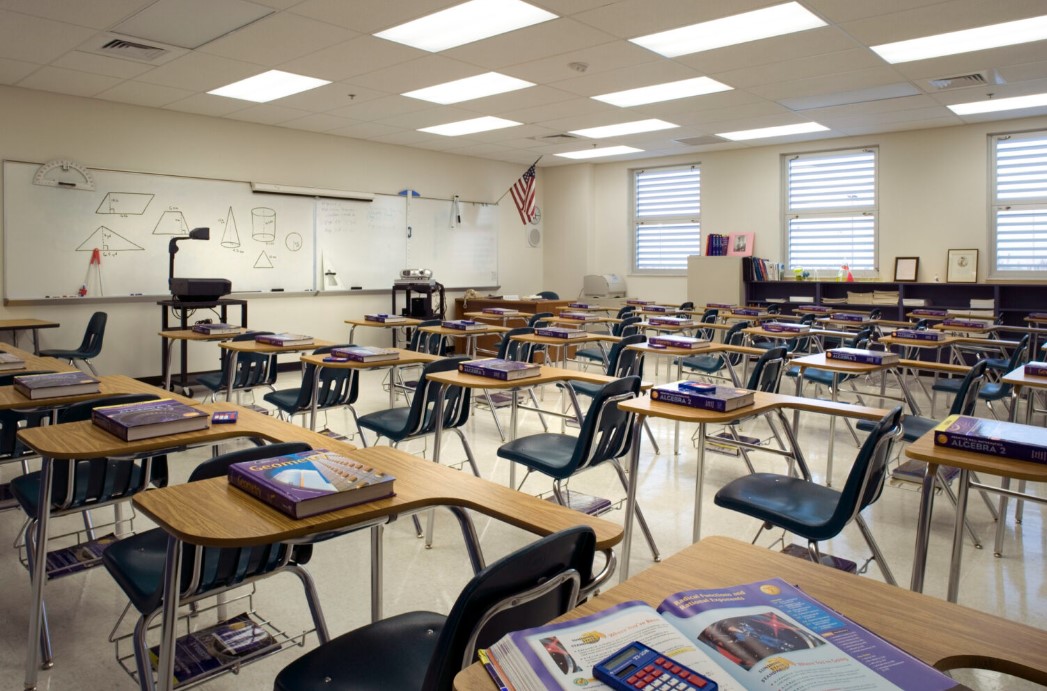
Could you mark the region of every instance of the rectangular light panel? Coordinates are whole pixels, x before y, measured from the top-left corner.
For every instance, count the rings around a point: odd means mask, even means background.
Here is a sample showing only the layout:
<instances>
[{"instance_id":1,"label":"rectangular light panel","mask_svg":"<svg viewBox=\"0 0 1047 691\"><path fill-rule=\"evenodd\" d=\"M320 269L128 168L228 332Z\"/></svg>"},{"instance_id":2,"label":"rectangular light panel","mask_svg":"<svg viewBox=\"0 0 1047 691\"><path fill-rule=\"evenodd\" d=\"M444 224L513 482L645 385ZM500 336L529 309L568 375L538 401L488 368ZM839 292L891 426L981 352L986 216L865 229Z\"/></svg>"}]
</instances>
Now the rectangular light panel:
<instances>
[{"instance_id":1,"label":"rectangular light panel","mask_svg":"<svg viewBox=\"0 0 1047 691\"><path fill-rule=\"evenodd\" d=\"M642 149L626 146L609 147L598 148L555 154L556 156L578 160L595 158L642 152Z\"/></svg>"},{"instance_id":2,"label":"rectangular light panel","mask_svg":"<svg viewBox=\"0 0 1047 691\"><path fill-rule=\"evenodd\" d=\"M796 124L724 133L717 133L717 136L734 141L740 141L810 133L829 130L829 128L814 122Z\"/></svg>"},{"instance_id":3,"label":"rectangular light panel","mask_svg":"<svg viewBox=\"0 0 1047 691\"><path fill-rule=\"evenodd\" d=\"M1047 39L1047 15L1031 18L891 43L870 47L889 63L895 64L1019 44Z\"/></svg>"},{"instance_id":4,"label":"rectangular light panel","mask_svg":"<svg viewBox=\"0 0 1047 691\"><path fill-rule=\"evenodd\" d=\"M977 114L1047 106L1047 93L1043 93L1024 96L980 101L946 106L958 115Z\"/></svg>"},{"instance_id":5,"label":"rectangular light panel","mask_svg":"<svg viewBox=\"0 0 1047 691\"><path fill-rule=\"evenodd\" d=\"M401 94L407 97L423 100L444 105L456 103L508 92L534 86L534 83L493 72L487 73L432 86Z\"/></svg>"},{"instance_id":6,"label":"rectangular light panel","mask_svg":"<svg viewBox=\"0 0 1047 691\"><path fill-rule=\"evenodd\" d=\"M596 139L668 129L678 127L678 125L658 119L643 120L598 127L570 131L570 134Z\"/></svg>"},{"instance_id":7,"label":"rectangular light panel","mask_svg":"<svg viewBox=\"0 0 1047 691\"><path fill-rule=\"evenodd\" d=\"M784 4L630 39L631 42L666 57L675 57L748 42L807 30L828 25L824 21L795 1Z\"/></svg>"},{"instance_id":8,"label":"rectangular light panel","mask_svg":"<svg viewBox=\"0 0 1047 691\"><path fill-rule=\"evenodd\" d=\"M518 0L472 0L375 34L374 36L431 52L437 52L554 19L559 16Z\"/></svg>"},{"instance_id":9,"label":"rectangular light panel","mask_svg":"<svg viewBox=\"0 0 1047 691\"><path fill-rule=\"evenodd\" d=\"M734 88L707 77L694 78L594 96L593 99L622 107L627 107L702 95L730 90Z\"/></svg>"},{"instance_id":10,"label":"rectangular light panel","mask_svg":"<svg viewBox=\"0 0 1047 691\"><path fill-rule=\"evenodd\" d=\"M418 131L448 136L457 136L505 128L520 125L520 122L488 116L419 129Z\"/></svg>"},{"instance_id":11,"label":"rectangular light panel","mask_svg":"<svg viewBox=\"0 0 1047 691\"><path fill-rule=\"evenodd\" d=\"M211 94L261 103L267 102L329 84L329 81L276 70L269 71L207 92Z\"/></svg>"}]
</instances>

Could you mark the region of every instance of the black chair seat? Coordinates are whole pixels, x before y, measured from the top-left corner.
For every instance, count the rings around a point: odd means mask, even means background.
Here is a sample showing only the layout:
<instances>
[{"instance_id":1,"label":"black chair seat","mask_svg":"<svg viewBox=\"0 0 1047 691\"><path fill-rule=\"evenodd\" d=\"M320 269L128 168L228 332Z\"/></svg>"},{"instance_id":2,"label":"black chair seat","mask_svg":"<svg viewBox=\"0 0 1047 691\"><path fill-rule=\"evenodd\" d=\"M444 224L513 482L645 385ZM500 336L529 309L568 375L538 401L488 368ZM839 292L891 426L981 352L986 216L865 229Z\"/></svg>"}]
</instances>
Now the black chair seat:
<instances>
[{"instance_id":1,"label":"black chair seat","mask_svg":"<svg viewBox=\"0 0 1047 691\"><path fill-rule=\"evenodd\" d=\"M102 559L108 571L128 597L132 605L141 613L148 613L157 609L160 605L162 597L162 582L166 557L167 535L163 530L155 529L124 538L111 545L103 552Z\"/></svg>"},{"instance_id":2,"label":"black chair seat","mask_svg":"<svg viewBox=\"0 0 1047 691\"><path fill-rule=\"evenodd\" d=\"M526 436L502 445L497 452L498 456L524 465L556 479L564 479L571 476L577 468L571 463L579 438L570 435L551 433L544 433Z\"/></svg>"},{"instance_id":3,"label":"black chair seat","mask_svg":"<svg viewBox=\"0 0 1047 691\"><path fill-rule=\"evenodd\" d=\"M112 486L106 487L99 492L92 492L92 502L84 502L83 497L88 490L89 480L92 476L90 463L102 462L108 465L105 475L111 485L115 479L120 478L122 487L138 488L140 484L141 466L124 461L102 460L95 461L80 461L76 466L74 485L77 493L70 508L86 506L99 500L106 501L115 498ZM39 515L39 497L41 474L38 470L12 479L10 483L10 491L28 517L35 520ZM122 473L129 470L131 475L128 481L124 483ZM53 502L60 499L60 497L52 497Z\"/></svg>"},{"instance_id":4,"label":"black chair seat","mask_svg":"<svg viewBox=\"0 0 1047 691\"><path fill-rule=\"evenodd\" d=\"M209 372L198 375L196 379L198 383L204 386L211 391L220 391L226 388L225 385L223 373L217 371L215 372Z\"/></svg>"},{"instance_id":5,"label":"black chair seat","mask_svg":"<svg viewBox=\"0 0 1047 691\"><path fill-rule=\"evenodd\" d=\"M681 361L683 366L693 370L698 370L710 374L718 372L724 366L724 359L719 355L699 355L684 357Z\"/></svg>"},{"instance_id":6,"label":"black chair seat","mask_svg":"<svg viewBox=\"0 0 1047 691\"><path fill-rule=\"evenodd\" d=\"M425 675L433 658L446 618L434 612L418 611L394 616L346 633L304 655L284 668L275 679L274 691L338 691L351 689L355 691L414 691L423 688Z\"/></svg>"},{"instance_id":7,"label":"black chair seat","mask_svg":"<svg viewBox=\"0 0 1047 691\"><path fill-rule=\"evenodd\" d=\"M606 361L606 355L604 351L597 348L590 348L588 349L580 349L575 352L575 359L586 359L594 362L605 363Z\"/></svg>"},{"instance_id":8,"label":"black chair seat","mask_svg":"<svg viewBox=\"0 0 1047 691\"><path fill-rule=\"evenodd\" d=\"M1011 387L1000 382L991 382L983 385L980 390L978 395L982 400L993 401L1002 399L1010 395Z\"/></svg>"},{"instance_id":9,"label":"black chair seat","mask_svg":"<svg viewBox=\"0 0 1047 691\"><path fill-rule=\"evenodd\" d=\"M263 396L263 400L269 403L283 412L290 414L296 412L296 406L299 395L299 389L284 389L274 392L267 393Z\"/></svg>"},{"instance_id":10,"label":"black chair seat","mask_svg":"<svg viewBox=\"0 0 1047 691\"><path fill-rule=\"evenodd\" d=\"M840 501L840 493L830 488L798 478L769 473L758 473L733 480L716 493L715 502L718 506L747 514L816 541L828 539L838 534L843 526L830 523Z\"/></svg>"},{"instance_id":11,"label":"black chair seat","mask_svg":"<svg viewBox=\"0 0 1047 691\"><path fill-rule=\"evenodd\" d=\"M809 368L804 370L803 378L808 381L827 387L832 387L834 384L834 373L826 370ZM846 375L841 375L838 380L841 382L851 377Z\"/></svg>"},{"instance_id":12,"label":"black chair seat","mask_svg":"<svg viewBox=\"0 0 1047 691\"><path fill-rule=\"evenodd\" d=\"M963 382L963 378L951 378L947 379L941 379L932 385L932 390L956 394L960 389Z\"/></svg>"},{"instance_id":13,"label":"black chair seat","mask_svg":"<svg viewBox=\"0 0 1047 691\"><path fill-rule=\"evenodd\" d=\"M910 415L902 418L902 440L907 443L912 443L921 437L939 424L939 421L923 417ZM870 432L876 429L876 422L865 420L861 420L856 423L856 428L862 431Z\"/></svg>"},{"instance_id":14,"label":"black chair seat","mask_svg":"<svg viewBox=\"0 0 1047 691\"><path fill-rule=\"evenodd\" d=\"M358 423L361 428L370 430L395 442L401 441L407 437L407 422L412 408L404 407L398 407L367 414L360 417Z\"/></svg>"},{"instance_id":15,"label":"black chair seat","mask_svg":"<svg viewBox=\"0 0 1047 691\"><path fill-rule=\"evenodd\" d=\"M596 396L599 391L603 388L603 384L590 382L577 381L575 382L570 382L570 385L577 395L585 396L592 398Z\"/></svg>"},{"instance_id":16,"label":"black chair seat","mask_svg":"<svg viewBox=\"0 0 1047 691\"><path fill-rule=\"evenodd\" d=\"M54 349L39 350L40 356L66 360L71 359L77 359L82 357L83 353L78 350Z\"/></svg>"},{"instance_id":17,"label":"black chair seat","mask_svg":"<svg viewBox=\"0 0 1047 691\"><path fill-rule=\"evenodd\" d=\"M1001 358L987 358L986 361L988 368L1001 371L1007 371L1007 367L1012 363L1010 358Z\"/></svg>"}]
</instances>

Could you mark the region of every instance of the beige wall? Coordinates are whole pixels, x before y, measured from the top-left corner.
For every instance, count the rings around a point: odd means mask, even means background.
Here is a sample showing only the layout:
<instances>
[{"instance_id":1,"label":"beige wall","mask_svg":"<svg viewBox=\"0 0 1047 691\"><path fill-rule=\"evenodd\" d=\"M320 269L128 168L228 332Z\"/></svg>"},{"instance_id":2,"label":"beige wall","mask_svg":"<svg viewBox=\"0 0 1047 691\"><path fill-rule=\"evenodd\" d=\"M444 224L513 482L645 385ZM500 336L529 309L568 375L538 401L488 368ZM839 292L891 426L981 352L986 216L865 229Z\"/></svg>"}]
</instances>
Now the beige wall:
<instances>
[{"instance_id":1,"label":"beige wall","mask_svg":"<svg viewBox=\"0 0 1047 691\"><path fill-rule=\"evenodd\" d=\"M524 166L247 123L0 86L0 158L37 162L66 157L92 167L385 193L393 193L410 185L425 196L483 201L498 199L523 172ZM153 302L85 304L2 308L0 318L33 316L61 322L61 329L42 332L43 347L71 347L78 343L91 312L99 308L110 313L105 346L97 365L102 373L122 372L136 376L159 374L159 308ZM341 342L348 336L343 319L390 308L389 293L380 294L252 299L249 306L251 327L302 332ZM542 249L529 247L515 208L508 197L500 204L499 273L504 292L529 294L542 289ZM217 349L207 345L191 346L190 370L216 369ZM377 332L358 336L360 342L377 342ZM166 274L166 265L156 269Z\"/></svg>"},{"instance_id":2,"label":"beige wall","mask_svg":"<svg viewBox=\"0 0 1047 691\"><path fill-rule=\"evenodd\" d=\"M702 233L755 232L757 256L782 260L780 159L786 153L866 146L879 146L879 277L891 280L895 256L920 256L920 280L931 281L937 273L943 278L947 248L978 248L980 252L979 278L984 281L988 265L988 134L1047 128L1047 117L954 127L755 148L705 152L669 158L552 168L543 172L545 190L556 190L557 199L593 199L588 212L572 206L568 210L550 202L544 216L547 238L568 232L579 224L580 218L597 229L587 247L547 243L545 255L545 284L565 295L575 296L581 288L580 273L618 273L626 277L630 295L667 301L682 300L686 292L686 277L631 275L630 170L634 168L699 162L702 167Z\"/></svg>"}]
</instances>

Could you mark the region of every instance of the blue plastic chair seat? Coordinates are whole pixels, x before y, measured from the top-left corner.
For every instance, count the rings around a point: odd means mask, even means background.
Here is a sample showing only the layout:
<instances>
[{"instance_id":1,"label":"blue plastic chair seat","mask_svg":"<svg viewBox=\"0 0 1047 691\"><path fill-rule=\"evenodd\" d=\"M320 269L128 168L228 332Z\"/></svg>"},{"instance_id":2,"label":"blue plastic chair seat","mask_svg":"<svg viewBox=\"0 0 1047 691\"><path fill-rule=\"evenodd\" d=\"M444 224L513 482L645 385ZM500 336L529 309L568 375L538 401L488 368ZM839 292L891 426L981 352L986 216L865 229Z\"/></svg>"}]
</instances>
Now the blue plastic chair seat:
<instances>
[{"instance_id":1,"label":"blue plastic chair seat","mask_svg":"<svg viewBox=\"0 0 1047 691\"><path fill-rule=\"evenodd\" d=\"M35 471L12 479L10 483L10 491L29 518L36 519L39 515L39 498L41 471ZM109 467L106 474L111 483L117 477L123 478L121 471L130 470L130 476L127 482L121 482L124 487L140 487L141 465L122 461L105 460ZM78 495L84 495L88 488L91 462L77 462L74 483ZM95 496L102 496L101 502L114 498L111 485ZM71 508L83 505L89 507L90 503L83 503L81 496L75 496Z\"/></svg>"},{"instance_id":2,"label":"blue plastic chair seat","mask_svg":"<svg viewBox=\"0 0 1047 691\"><path fill-rule=\"evenodd\" d=\"M959 391L962 383L962 378L951 378L949 379L941 379L932 385L932 390L937 391L956 394Z\"/></svg>"},{"instance_id":3,"label":"blue plastic chair seat","mask_svg":"<svg viewBox=\"0 0 1047 691\"><path fill-rule=\"evenodd\" d=\"M693 370L699 370L706 373L711 374L718 372L724 365L724 359L719 355L699 355L695 356L689 356L682 359L683 366Z\"/></svg>"},{"instance_id":4,"label":"blue plastic chair seat","mask_svg":"<svg viewBox=\"0 0 1047 691\"><path fill-rule=\"evenodd\" d=\"M910 415L903 418L901 422L902 426L902 440L907 443L912 443L921 437L939 424L939 421L919 416ZM876 422L865 420L860 420L855 425L858 430L870 432L876 429Z\"/></svg>"},{"instance_id":5,"label":"blue plastic chair seat","mask_svg":"<svg viewBox=\"0 0 1047 691\"><path fill-rule=\"evenodd\" d=\"M148 530L122 539L109 546L103 553L103 561L110 564L109 572L128 597L133 606L141 613L153 612L159 607L162 599L162 582L166 558L167 534L161 530Z\"/></svg>"},{"instance_id":6,"label":"blue plastic chair seat","mask_svg":"<svg viewBox=\"0 0 1047 691\"><path fill-rule=\"evenodd\" d=\"M1011 387L1001 382L991 382L983 385L979 391L978 395L982 400L991 401L999 400L1010 395Z\"/></svg>"},{"instance_id":7,"label":"blue plastic chair seat","mask_svg":"<svg viewBox=\"0 0 1047 691\"><path fill-rule=\"evenodd\" d=\"M298 399L299 393L298 389L285 389L268 393L263 396L263 400L269 403L283 412L290 414L296 412L296 406Z\"/></svg>"},{"instance_id":8,"label":"blue plastic chair seat","mask_svg":"<svg viewBox=\"0 0 1047 691\"><path fill-rule=\"evenodd\" d=\"M577 395L586 396L591 398L596 396L599 391L603 388L603 384L590 382L576 381L569 383L570 385Z\"/></svg>"},{"instance_id":9,"label":"blue plastic chair seat","mask_svg":"<svg viewBox=\"0 0 1047 691\"><path fill-rule=\"evenodd\" d=\"M212 391L219 391L225 388L222 372L210 372L197 375L197 382Z\"/></svg>"},{"instance_id":10,"label":"blue plastic chair seat","mask_svg":"<svg viewBox=\"0 0 1047 691\"><path fill-rule=\"evenodd\" d=\"M986 358L987 368L1006 372L1011 363L1011 358Z\"/></svg>"},{"instance_id":11,"label":"blue plastic chair seat","mask_svg":"<svg viewBox=\"0 0 1047 691\"><path fill-rule=\"evenodd\" d=\"M834 385L834 373L826 370L808 368L804 371L803 378L806 380L826 387L830 387ZM839 376L838 381L841 382L851 377L847 376Z\"/></svg>"},{"instance_id":12,"label":"blue plastic chair seat","mask_svg":"<svg viewBox=\"0 0 1047 691\"><path fill-rule=\"evenodd\" d=\"M606 363L606 355L603 350L595 349L578 349L575 354L575 359L583 359L601 363Z\"/></svg>"},{"instance_id":13,"label":"blue plastic chair seat","mask_svg":"<svg viewBox=\"0 0 1047 691\"><path fill-rule=\"evenodd\" d=\"M840 493L833 489L798 478L769 473L759 473L744 477L745 482L730 482L717 493L715 503L719 506L744 513L815 541L825 540L833 537L839 533L843 525L828 525L840 501Z\"/></svg>"},{"instance_id":14,"label":"blue plastic chair seat","mask_svg":"<svg viewBox=\"0 0 1047 691\"><path fill-rule=\"evenodd\" d=\"M398 407L367 414L359 417L359 427L370 430L395 442L401 441L406 437L405 433L408 417L411 411L410 407Z\"/></svg>"},{"instance_id":15,"label":"blue plastic chair seat","mask_svg":"<svg viewBox=\"0 0 1047 691\"><path fill-rule=\"evenodd\" d=\"M543 473L555 479L564 479L571 476L576 469L570 465L578 442L577 437L564 434L544 433L527 436L504 444L498 450L497 455Z\"/></svg>"}]
</instances>

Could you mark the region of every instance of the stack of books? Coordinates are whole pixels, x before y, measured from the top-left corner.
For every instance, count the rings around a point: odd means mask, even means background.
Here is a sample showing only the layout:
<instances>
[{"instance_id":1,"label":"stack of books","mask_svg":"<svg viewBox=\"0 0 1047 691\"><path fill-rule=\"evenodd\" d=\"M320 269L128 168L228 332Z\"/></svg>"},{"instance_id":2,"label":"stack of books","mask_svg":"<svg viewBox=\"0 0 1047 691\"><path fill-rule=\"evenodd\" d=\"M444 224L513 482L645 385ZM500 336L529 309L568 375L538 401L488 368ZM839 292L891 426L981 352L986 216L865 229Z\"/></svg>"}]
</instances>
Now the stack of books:
<instances>
[{"instance_id":1,"label":"stack of books","mask_svg":"<svg viewBox=\"0 0 1047 691\"><path fill-rule=\"evenodd\" d=\"M825 305L838 305L847 304L848 300L846 297L842 298L838 298L822 297L821 302Z\"/></svg>"},{"instance_id":2,"label":"stack of books","mask_svg":"<svg viewBox=\"0 0 1047 691\"><path fill-rule=\"evenodd\" d=\"M651 401L675 404L720 412L726 412L754 404L755 395L753 391L731 387L707 384L691 381L681 381L653 387L651 394Z\"/></svg>"},{"instance_id":3,"label":"stack of books","mask_svg":"<svg viewBox=\"0 0 1047 691\"><path fill-rule=\"evenodd\" d=\"M508 381L512 381L540 375L540 366L536 364L495 358L465 361L458 365L458 369L461 373Z\"/></svg>"},{"instance_id":4,"label":"stack of books","mask_svg":"<svg viewBox=\"0 0 1047 691\"><path fill-rule=\"evenodd\" d=\"M850 304L863 305L874 304L874 295L872 291L847 291L846 302Z\"/></svg>"},{"instance_id":5,"label":"stack of books","mask_svg":"<svg viewBox=\"0 0 1047 691\"><path fill-rule=\"evenodd\" d=\"M365 314L364 317L365 321L371 321L381 323L402 323L407 321L406 317L397 315L382 313L376 313L374 314Z\"/></svg>"},{"instance_id":6,"label":"stack of books","mask_svg":"<svg viewBox=\"0 0 1047 691\"><path fill-rule=\"evenodd\" d=\"M554 338L568 340L575 339L584 338L588 335L586 331L579 329L556 327L543 327L535 330L535 336Z\"/></svg>"},{"instance_id":7,"label":"stack of books","mask_svg":"<svg viewBox=\"0 0 1047 691\"><path fill-rule=\"evenodd\" d=\"M706 303L706 309L728 310L732 310L737 306L729 303Z\"/></svg>"},{"instance_id":8,"label":"stack of books","mask_svg":"<svg viewBox=\"0 0 1047 691\"><path fill-rule=\"evenodd\" d=\"M640 309L644 312L665 313L674 311L674 309L667 306L661 305L645 305Z\"/></svg>"},{"instance_id":9,"label":"stack of books","mask_svg":"<svg viewBox=\"0 0 1047 691\"><path fill-rule=\"evenodd\" d=\"M934 445L987 454L1010 459L1040 463L1047 463L1047 429L1029 425L958 415L951 415L934 428Z\"/></svg>"},{"instance_id":10,"label":"stack of books","mask_svg":"<svg viewBox=\"0 0 1047 691\"><path fill-rule=\"evenodd\" d=\"M941 321L941 326L963 329L982 329L991 326L991 321L986 320L954 318L948 318Z\"/></svg>"},{"instance_id":11,"label":"stack of books","mask_svg":"<svg viewBox=\"0 0 1047 691\"><path fill-rule=\"evenodd\" d=\"M911 307L922 308L927 306L932 303L927 298L912 298L908 297L906 298L902 298L901 302L904 307Z\"/></svg>"},{"instance_id":12,"label":"stack of books","mask_svg":"<svg viewBox=\"0 0 1047 691\"><path fill-rule=\"evenodd\" d=\"M342 358L356 362L373 362L398 360L400 356L399 351L393 348L386 348L362 346L356 346L344 348L336 348L331 351L331 355L336 358Z\"/></svg>"},{"instance_id":13,"label":"stack of books","mask_svg":"<svg viewBox=\"0 0 1047 691\"><path fill-rule=\"evenodd\" d=\"M22 376L16 376L13 380L13 385L16 391L32 400L54 397L87 395L100 392L100 382L95 378L80 372L71 372Z\"/></svg>"},{"instance_id":14,"label":"stack of books","mask_svg":"<svg viewBox=\"0 0 1047 691\"><path fill-rule=\"evenodd\" d=\"M228 479L231 485L246 492L285 514L298 519L388 497L394 496L394 477L353 459L327 450L311 450L267 459L235 463L229 467Z\"/></svg>"},{"instance_id":15,"label":"stack of books","mask_svg":"<svg viewBox=\"0 0 1047 691\"><path fill-rule=\"evenodd\" d=\"M234 335L242 332L242 327L237 326L225 323L203 323L193 325L191 330L196 333L200 333L206 335Z\"/></svg>"},{"instance_id":16,"label":"stack of books","mask_svg":"<svg viewBox=\"0 0 1047 691\"><path fill-rule=\"evenodd\" d=\"M899 291L884 291L874 290L872 297L872 304L879 305L897 305L899 300Z\"/></svg>"},{"instance_id":17,"label":"stack of books","mask_svg":"<svg viewBox=\"0 0 1047 691\"><path fill-rule=\"evenodd\" d=\"M585 312L572 312L567 311L559 313L560 318L578 321L595 321L599 319L597 315Z\"/></svg>"},{"instance_id":18,"label":"stack of books","mask_svg":"<svg viewBox=\"0 0 1047 691\"><path fill-rule=\"evenodd\" d=\"M706 256L727 256L729 241L729 235L711 233L707 235Z\"/></svg>"},{"instance_id":19,"label":"stack of books","mask_svg":"<svg viewBox=\"0 0 1047 691\"><path fill-rule=\"evenodd\" d=\"M99 407L92 410L92 421L95 425L127 442L204 429L210 427L210 416L207 412L171 399L160 399L150 401Z\"/></svg>"},{"instance_id":20,"label":"stack of books","mask_svg":"<svg viewBox=\"0 0 1047 691\"><path fill-rule=\"evenodd\" d=\"M900 358L898 354L891 352L842 347L844 348L837 348L826 351L826 356L828 359L866 364L879 365L888 365L898 363Z\"/></svg>"},{"instance_id":21,"label":"stack of books","mask_svg":"<svg viewBox=\"0 0 1047 691\"><path fill-rule=\"evenodd\" d=\"M922 484L927 464L914 458L897 465L891 472L890 479L893 486L909 489L919 489ZM944 465L939 467L939 478L949 482L959 474L959 468Z\"/></svg>"},{"instance_id":22,"label":"stack of books","mask_svg":"<svg viewBox=\"0 0 1047 691\"><path fill-rule=\"evenodd\" d=\"M896 338L922 341L937 342L943 338L942 332L934 330L897 329L891 335Z\"/></svg>"},{"instance_id":23,"label":"stack of books","mask_svg":"<svg viewBox=\"0 0 1047 691\"><path fill-rule=\"evenodd\" d=\"M669 326L683 328L698 326L698 324L694 319L687 317L658 316L648 318L648 323L653 326Z\"/></svg>"},{"instance_id":24,"label":"stack of books","mask_svg":"<svg viewBox=\"0 0 1047 691\"><path fill-rule=\"evenodd\" d=\"M0 371L11 370L25 369L25 361L17 356L7 352L0 352Z\"/></svg>"},{"instance_id":25,"label":"stack of books","mask_svg":"<svg viewBox=\"0 0 1047 691\"><path fill-rule=\"evenodd\" d=\"M577 491L568 489L564 491L565 495L566 505L573 510L592 516L599 516L610 511L613 507L612 502L608 499L596 496L584 494ZM555 495L550 495L545 500L558 505L557 499Z\"/></svg>"},{"instance_id":26,"label":"stack of books","mask_svg":"<svg viewBox=\"0 0 1047 691\"><path fill-rule=\"evenodd\" d=\"M480 322L472 320L466 320L457 320L443 321L441 325L445 328L468 332L473 331L481 331L487 329L488 326Z\"/></svg>"},{"instance_id":27,"label":"stack of books","mask_svg":"<svg viewBox=\"0 0 1047 691\"><path fill-rule=\"evenodd\" d=\"M211 676L222 668L241 664L246 659L258 656L279 645L277 639L264 628L262 623L254 621L248 613L242 613L236 616L209 627L191 632L178 638L175 643L175 656L173 674L176 686L182 686L194 681ZM148 651L154 671L159 663L159 646L154 646Z\"/></svg>"},{"instance_id":28,"label":"stack of books","mask_svg":"<svg viewBox=\"0 0 1047 691\"><path fill-rule=\"evenodd\" d=\"M255 341L263 344L281 347L295 347L312 345L314 341L313 337L308 335L288 333L280 333L276 334L263 334L255 337Z\"/></svg>"},{"instance_id":29,"label":"stack of books","mask_svg":"<svg viewBox=\"0 0 1047 691\"><path fill-rule=\"evenodd\" d=\"M1026 376L1047 377L1047 362L1035 361L1030 361L1024 365L1023 371Z\"/></svg>"},{"instance_id":30,"label":"stack of books","mask_svg":"<svg viewBox=\"0 0 1047 691\"><path fill-rule=\"evenodd\" d=\"M661 346L691 350L698 350L712 346L709 340L677 335L659 335L649 338L648 343L653 346Z\"/></svg>"}]
</instances>

